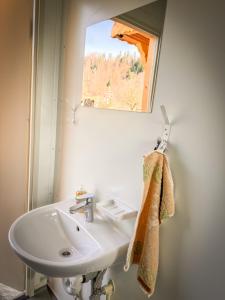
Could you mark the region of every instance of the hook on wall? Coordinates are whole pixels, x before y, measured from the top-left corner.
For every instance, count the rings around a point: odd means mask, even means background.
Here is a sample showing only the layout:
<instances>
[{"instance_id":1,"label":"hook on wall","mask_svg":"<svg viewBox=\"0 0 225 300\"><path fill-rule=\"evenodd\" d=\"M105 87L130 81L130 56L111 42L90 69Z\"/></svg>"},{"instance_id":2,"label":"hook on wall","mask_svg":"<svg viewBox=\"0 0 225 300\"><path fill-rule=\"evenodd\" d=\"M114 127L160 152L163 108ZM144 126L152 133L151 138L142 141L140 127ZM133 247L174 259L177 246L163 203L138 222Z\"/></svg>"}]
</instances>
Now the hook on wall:
<instances>
[{"instance_id":1,"label":"hook on wall","mask_svg":"<svg viewBox=\"0 0 225 300\"><path fill-rule=\"evenodd\" d=\"M77 105L73 108L72 107L73 117L72 123L75 124L76 122L76 113L78 109L81 105L81 103L80 103Z\"/></svg>"},{"instance_id":2,"label":"hook on wall","mask_svg":"<svg viewBox=\"0 0 225 300\"><path fill-rule=\"evenodd\" d=\"M157 141L157 145L154 150L155 150L159 151L163 153L166 149L167 147L167 143L170 135L171 127L171 123L170 123L166 109L164 105L160 105L160 107L164 121L164 130L162 135Z\"/></svg>"},{"instance_id":3,"label":"hook on wall","mask_svg":"<svg viewBox=\"0 0 225 300\"><path fill-rule=\"evenodd\" d=\"M170 123L167 113L166 109L164 105L160 105L161 110L164 120L164 121L166 125L170 125Z\"/></svg>"},{"instance_id":4,"label":"hook on wall","mask_svg":"<svg viewBox=\"0 0 225 300\"><path fill-rule=\"evenodd\" d=\"M72 112L72 123L75 124L76 124L76 113L78 109L81 105L81 103L78 104L73 106L72 105L68 99L64 99L66 100L61 100L62 103L64 103L69 106Z\"/></svg>"}]
</instances>

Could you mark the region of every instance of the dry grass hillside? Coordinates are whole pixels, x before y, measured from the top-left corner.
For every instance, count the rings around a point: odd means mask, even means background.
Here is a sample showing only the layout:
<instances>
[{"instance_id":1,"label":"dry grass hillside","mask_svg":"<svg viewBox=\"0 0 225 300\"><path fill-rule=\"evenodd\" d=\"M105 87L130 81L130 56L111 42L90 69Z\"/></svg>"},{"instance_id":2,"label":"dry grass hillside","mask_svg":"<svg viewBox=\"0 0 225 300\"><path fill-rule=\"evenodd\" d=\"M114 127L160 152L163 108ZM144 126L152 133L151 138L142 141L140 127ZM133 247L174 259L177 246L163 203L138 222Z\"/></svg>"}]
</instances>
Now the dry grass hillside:
<instances>
[{"instance_id":1,"label":"dry grass hillside","mask_svg":"<svg viewBox=\"0 0 225 300\"><path fill-rule=\"evenodd\" d=\"M129 110L141 110L144 79L144 69L139 58L128 53L127 53L116 56L100 54L90 54L85 57L84 64L83 82L82 103L87 106L93 106L103 108L109 108Z\"/></svg>"}]
</instances>

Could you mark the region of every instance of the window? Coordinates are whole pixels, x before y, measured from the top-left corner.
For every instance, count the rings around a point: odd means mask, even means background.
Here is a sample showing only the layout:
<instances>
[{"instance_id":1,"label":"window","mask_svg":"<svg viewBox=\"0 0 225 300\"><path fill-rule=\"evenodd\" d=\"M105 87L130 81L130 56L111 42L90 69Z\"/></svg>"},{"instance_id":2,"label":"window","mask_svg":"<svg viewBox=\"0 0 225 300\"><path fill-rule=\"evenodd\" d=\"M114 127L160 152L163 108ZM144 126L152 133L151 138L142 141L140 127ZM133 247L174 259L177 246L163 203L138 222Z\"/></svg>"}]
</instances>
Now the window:
<instances>
[{"instance_id":1,"label":"window","mask_svg":"<svg viewBox=\"0 0 225 300\"><path fill-rule=\"evenodd\" d=\"M88 27L86 31L85 52L83 74L82 105L92 107L145 112L150 111L150 100L153 92L155 69L158 47L158 36L147 32L117 18L111 20L107 20Z\"/></svg>"}]
</instances>

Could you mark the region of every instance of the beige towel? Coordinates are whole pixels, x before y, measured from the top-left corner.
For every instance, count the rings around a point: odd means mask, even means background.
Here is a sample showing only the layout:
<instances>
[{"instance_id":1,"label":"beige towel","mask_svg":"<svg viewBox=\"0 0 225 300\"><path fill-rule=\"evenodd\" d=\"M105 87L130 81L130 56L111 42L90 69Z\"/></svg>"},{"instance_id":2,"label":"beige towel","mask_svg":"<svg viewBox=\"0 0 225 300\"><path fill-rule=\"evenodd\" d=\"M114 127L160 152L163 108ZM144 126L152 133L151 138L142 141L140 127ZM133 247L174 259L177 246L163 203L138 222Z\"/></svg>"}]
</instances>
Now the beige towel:
<instances>
[{"instance_id":1,"label":"beige towel","mask_svg":"<svg viewBox=\"0 0 225 300\"><path fill-rule=\"evenodd\" d=\"M155 151L144 158L144 168L143 172L144 180L144 193L142 202L139 213L137 217L134 234L129 246L127 256L126 264L124 268L126 272L132 264L138 264L138 271L137 278L142 288L149 298L154 292L158 268L159 252L159 224L165 219L174 215L174 206L173 183L167 157L165 154Z\"/></svg>"}]
</instances>

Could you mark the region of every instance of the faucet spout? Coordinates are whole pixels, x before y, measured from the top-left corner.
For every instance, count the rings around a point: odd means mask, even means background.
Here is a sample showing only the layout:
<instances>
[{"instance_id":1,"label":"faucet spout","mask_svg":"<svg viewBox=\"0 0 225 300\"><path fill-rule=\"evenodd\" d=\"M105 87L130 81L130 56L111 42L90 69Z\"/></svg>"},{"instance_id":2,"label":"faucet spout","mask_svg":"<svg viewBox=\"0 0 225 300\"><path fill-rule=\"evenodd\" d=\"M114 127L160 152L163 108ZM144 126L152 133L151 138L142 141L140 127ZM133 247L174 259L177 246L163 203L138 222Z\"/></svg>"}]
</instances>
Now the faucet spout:
<instances>
[{"instance_id":1,"label":"faucet spout","mask_svg":"<svg viewBox=\"0 0 225 300\"><path fill-rule=\"evenodd\" d=\"M84 203L78 205L74 205L69 208L69 212L72 214L76 213L74 212L78 212L83 208L84 208L86 204L82 204Z\"/></svg>"},{"instance_id":2,"label":"faucet spout","mask_svg":"<svg viewBox=\"0 0 225 300\"><path fill-rule=\"evenodd\" d=\"M82 203L78 205L74 205L69 208L69 212L72 214L73 214L80 211L82 209L83 209L85 214L86 220L88 222L93 222L94 220L94 197L91 193L91 195L87 194L86 198L83 196L81 200L81 201L85 201L85 203Z\"/></svg>"}]
</instances>

